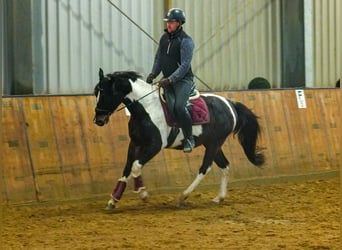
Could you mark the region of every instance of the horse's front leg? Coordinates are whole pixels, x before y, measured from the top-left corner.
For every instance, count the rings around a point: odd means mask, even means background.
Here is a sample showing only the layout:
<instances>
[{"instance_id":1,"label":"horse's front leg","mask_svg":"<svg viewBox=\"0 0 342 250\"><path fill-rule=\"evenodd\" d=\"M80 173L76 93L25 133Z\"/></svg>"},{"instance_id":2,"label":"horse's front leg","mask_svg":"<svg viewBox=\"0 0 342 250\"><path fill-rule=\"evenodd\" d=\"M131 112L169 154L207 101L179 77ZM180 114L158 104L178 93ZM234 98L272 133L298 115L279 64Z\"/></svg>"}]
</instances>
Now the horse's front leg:
<instances>
[{"instance_id":1,"label":"horse's front leg","mask_svg":"<svg viewBox=\"0 0 342 250\"><path fill-rule=\"evenodd\" d=\"M123 176L119 179L112 193L111 198L108 202L106 209L109 210L115 208L115 204L120 200L126 188L128 180L133 176L134 183L133 192L140 193L140 197L145 201L148 197L148 193L145 186L143 182L142 173L142 167L161 150L157 147L141 147L135 146L131 142L129 146L128 153L127 162L123 172Z\"/></svg>"},{"instance_id":2,"label":"horse's front leg","mask_svg":"<svg viewBox=\"0 0 342 250\"><path fill-rule=\"evenodd\" d=\"M150 160L159 152L160 152L162 143L160 137L156 136L150 138L146 138L150 140L149 141L145 140L145 143L141 143L142 146L138 147L136 151L136 160L133 162L131 172L131 176L133 177L134 183L133 192L136 193L140 194L141 199L145 201L146 201L148 196L148 193L145 186L143 182L142 173L142 169L145 164Z\"/></svg>"},{"instance_id":3,"label":"horse's front leg","mask_svg":"<svg viewBox=\"0 0 342 250\"><path fill-rule=\"evenodd\" d=\"M133 160L135 157L137 149L131 141L128 148L127 160L126 163L122 176L118 181L112 192L110 200L107 203L106 210L111 210L115 208L116 207L116 203L119 202L125 190L132 170L132 166Z\"/></svg>"},{"instance_id":4,"label":"horse's front leg","mask_svg":"<svg viewBox=\"0 0 342 250\"><path fill-rule=\"evenodd\" d=\"M119 202L126 188L128 180L128 176L122 176L118 181L112 192L110 200L107 203L106 210L111 210L115 208L116 207L116 203Z\"/></svg>"},{"instance_id":5,"label":"horse's front leg","mask_svg":"<svg viewBox=\"0 0 342 250\"><path fill-rule=\"evenodd\" d=\"M133 192L138 193L140 193L141 199L146 200L148 196L148 193L145 186L144 186L142 177L141 172L142 166L137 159L132 164L128 161L125 168L123 175L118 181L112 192L111 197L112 198L108 201L106 209L109 210L114 209L117 202L119 202L126 188L128 181L130 178L130 173L133 178L134 182Z\"/></svg>"},{"instance_id":6,"label":"horse's front leg","mask_svg":"<svg viewBox=\"0 0 342 250\"><path fill-rule=\"evenodd\" d=\"M146 200L148 197L148 193L145 186L144 185L142 175L142 169L143 165L138 162L140 161L137 160L135 161L134 162L132 167L131 176L132 176L134 181L133 192L139 194L140 192L140 196L142 200L146 201Z\"/></svg>"}]
</instances>

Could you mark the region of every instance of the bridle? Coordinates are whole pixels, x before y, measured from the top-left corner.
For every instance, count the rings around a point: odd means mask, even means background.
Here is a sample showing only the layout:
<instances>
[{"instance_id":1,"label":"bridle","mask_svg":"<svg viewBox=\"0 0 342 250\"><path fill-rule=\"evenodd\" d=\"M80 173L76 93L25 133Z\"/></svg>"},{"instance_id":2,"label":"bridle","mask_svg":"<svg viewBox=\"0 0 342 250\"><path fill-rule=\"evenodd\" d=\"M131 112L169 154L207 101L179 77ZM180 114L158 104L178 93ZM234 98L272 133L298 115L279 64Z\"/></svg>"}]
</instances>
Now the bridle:
<instances>
[{"instance_id":1,"label":"bridle","mask_svg":"<svg viewBox=\"0 0 342 250\"><path fill-rule=\"evenodd\" d=\"M107 115L111 115L113 112L113 111L106 109L97 108L96 106L95 111L96 112L98 112L103 113Z\"/></svg>"},{"instance_id":2,"label":"bridle","mask_svg":"<svg viewBox=\"0 0 342 250\"><path fill-rule=\"evenodd\" d=\"M159 88L159 87L155 89L141 97L134 101L135 102L137 102L141 100L151 94L160 89ZM129 102L131 103L126 104L120 108L115 111L118 112L124 109L124 108L128 108L129 106L133 104L133 102Z\"/></svg>"},{"instance_id":3,"label":"bridle","mask_svg":"<svg viewBox=\"0 0 342 250\"><path fill-rule=\"evenodd\" d=\"M104 109L96 107L95 108L95 112L99 112L105 114L105 115L110 116L114 111L114 110ZM135 102L137 102L141 100L158 90L159 90L160 87L157 88L151 91L134 101ZM115 112L118 112L124 109L129 107L129 106L133 104L133 102L131 102L127 104L123 104L125 105L121 107L117 109L116 108ZM98 88L99 93L104 91L103 90L103 89L99 87L98 86L99 90ZM151 85L155 85L159 83L159 81L156 82Z\"/></svg>"},{"instance_id":4,"label":"bridle","mask_svg":"<svg viewBox=\"0 0 342 250\"><path fill-rule=\"evenodd\" d=\"M115 111L107 109L99 108L96 106L95 109L95 113L101 113L101 114L106 116L108 117ZM99 90L97 97L97 104L99 100L99 96L102 91L103 93L103 88L98 87L98 92ZM94 123L96 120L96 115L94 118Z\"/></svg>"}]
</instances>

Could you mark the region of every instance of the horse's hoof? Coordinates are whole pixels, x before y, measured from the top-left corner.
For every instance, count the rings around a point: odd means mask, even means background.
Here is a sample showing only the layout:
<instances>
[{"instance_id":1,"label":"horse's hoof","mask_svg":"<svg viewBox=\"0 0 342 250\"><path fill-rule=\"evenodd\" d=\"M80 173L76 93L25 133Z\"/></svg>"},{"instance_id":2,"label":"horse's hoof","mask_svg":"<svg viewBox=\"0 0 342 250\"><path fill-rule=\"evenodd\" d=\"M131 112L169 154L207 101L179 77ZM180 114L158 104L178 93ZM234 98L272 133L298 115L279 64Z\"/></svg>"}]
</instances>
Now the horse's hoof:
<instances>
[{"instance_id":1,"label":"horse's hoof","mask_svg":"<svg viewBox=\"0 0 342 250\"><path fill-rule=\"evenodd\" d=\"M106 207L105 206L105 211L113 211L111 210L115 209L115 204L111 203L108 203Z\"/></svg>"},{"instance_id":2,"label":"horse's hoof","mask_svg":"<svg viewBox=\"0 0 342 250\"><path fill-rule=\"evenodd\" d=\"M215 204L219 204L223 202L224 200L224 198L222 197L217 196L217 198L216 196L213 200L212 198L212 202L217 203Z\"/></svg>"},{"instance_id":3,"label":"horse's hoof","mask_svg":"<svg viewBox=\"0 0 342 250\"><path fill-rule=\"evenodd\" d=\"M143 190L140 195L140 196L142 200L142 201L147 202L148 200L148 198L149 196L147 191Z\"/></svg>"},{"instance_id":4,"label":"horse's hoof","mask_svg":"<svg viewBox=\"0 0 342 250\"><path fill-rule=\"evenodd\" d=\"M111 210L115 209L115 202L112 197L107 203L107 206L105 208L106 211L113 211Z\"/></svg>"},{"instance_id":5,"label":"horse's hoof","mask_svg":"<svg viewBox=\"0 0 342 250\"><path fill-rule=\"evenodd\" d=\"M181 207L184 205L184 201L189 197L182 194L176 201L176 207L180 208Z\"/></svg>"},{"instance_id":6,"label":"horse's hoof","mask_svg":"<svg viewBox=\"0 0 342 250\"><path fill-rule=\"evenodd\" d=\"M179 200L181 199L177 199L176 202L176 204L175 204L177 208L178 208L182 207L183 203L184 202Z\"/></svg>"}]
</instances>

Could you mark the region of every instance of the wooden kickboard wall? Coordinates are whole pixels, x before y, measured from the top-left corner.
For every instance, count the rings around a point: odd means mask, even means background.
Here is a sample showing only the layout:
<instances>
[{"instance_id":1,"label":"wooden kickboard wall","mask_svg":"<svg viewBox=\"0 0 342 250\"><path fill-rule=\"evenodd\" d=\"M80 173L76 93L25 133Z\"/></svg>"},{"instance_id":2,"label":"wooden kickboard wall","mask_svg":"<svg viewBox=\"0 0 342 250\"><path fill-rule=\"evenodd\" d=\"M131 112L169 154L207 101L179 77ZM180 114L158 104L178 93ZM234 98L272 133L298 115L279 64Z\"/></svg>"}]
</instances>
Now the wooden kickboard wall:
<instances>
[{"instance_id":1,"label":"wooden kickboard wall","mask_svg":"<svg viewBox=\"0 0 342 250\"><path fill-rule=\"evenodd\" d=\"M1 161L3 173L3 203L13 204L56 200L88 198L97 195L110 194L125 165L127 148L129 141L127 126L129 118L124 111L115 113L107 126L99 127L93 124L95 96L46 96L44 97L22 97L2 98L2 154ZM222 148L230 162L229 180L241 180L253 178L275 178L282 176L305 175L339 168L340 151L339 138L340 96L339 89L304 89L307 108L298 108L295 90L272 90L234 91L215 93L232 100L242 102L257 114L262 128L262 137L259 144L265 148L266 163L263 169L258 169L248 162L236 138L231 135ZM190 184L195 177L202 160L204 148L200 147L189 154L173 150L164 150L143 168L144 184L150 189L184 187ZM220 183L220 172L214 164L212 170L203 181L202 185Z\"/></svg>"}]
</instances>

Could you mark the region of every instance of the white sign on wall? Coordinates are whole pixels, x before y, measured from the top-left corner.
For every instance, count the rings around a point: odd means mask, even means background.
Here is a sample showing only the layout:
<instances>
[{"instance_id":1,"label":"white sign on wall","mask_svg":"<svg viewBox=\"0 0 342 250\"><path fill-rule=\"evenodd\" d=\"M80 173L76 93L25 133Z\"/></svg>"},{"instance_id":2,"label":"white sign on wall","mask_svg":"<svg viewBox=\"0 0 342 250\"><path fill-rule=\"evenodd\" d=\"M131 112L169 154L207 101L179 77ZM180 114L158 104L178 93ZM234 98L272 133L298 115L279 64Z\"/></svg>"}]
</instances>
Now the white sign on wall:
<instances>
[{"instance_id":1,"label":"white sign on wall","mask_svg":"<svg viewBox=\"0 0 342 250\"><path fill-rule=\"evenodd\" d=\"M298 108L306 108L307 106L306 107L306 102L305 97L304 90L295 90L296 95L297 99Z\"/></svg>"}]
</instances>

